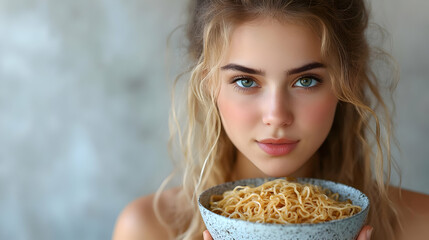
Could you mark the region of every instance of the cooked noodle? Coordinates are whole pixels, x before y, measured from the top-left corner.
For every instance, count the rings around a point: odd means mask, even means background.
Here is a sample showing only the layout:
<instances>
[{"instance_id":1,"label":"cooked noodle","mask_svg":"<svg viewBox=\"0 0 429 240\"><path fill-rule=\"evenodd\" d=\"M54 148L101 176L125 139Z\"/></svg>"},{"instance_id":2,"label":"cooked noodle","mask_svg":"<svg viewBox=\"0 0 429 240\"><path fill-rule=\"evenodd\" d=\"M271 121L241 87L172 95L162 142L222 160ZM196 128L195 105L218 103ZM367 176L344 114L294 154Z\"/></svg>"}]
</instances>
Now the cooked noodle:
<instances>
[{"instance_id":1,"label":"cooked noodle","mask_svg":"<svg viewBox=\"0 0 429 240\"><path fill-rule=\"evenodd\" d=\"M223 195L217 195L211 196L210 206L210 210L216 213L227 217L245 220L253 222L290 224L299 223L316 223L345 218L353 215L361 211L361 207L353 205L351 201L347 200L343 202L339 201L339 194L335 193L316 185L296 183L283 179L277 179L275 180L266 182L258 187L240 186L235 187L233 190L224 192Z\"/></svg>"}]
</instances>

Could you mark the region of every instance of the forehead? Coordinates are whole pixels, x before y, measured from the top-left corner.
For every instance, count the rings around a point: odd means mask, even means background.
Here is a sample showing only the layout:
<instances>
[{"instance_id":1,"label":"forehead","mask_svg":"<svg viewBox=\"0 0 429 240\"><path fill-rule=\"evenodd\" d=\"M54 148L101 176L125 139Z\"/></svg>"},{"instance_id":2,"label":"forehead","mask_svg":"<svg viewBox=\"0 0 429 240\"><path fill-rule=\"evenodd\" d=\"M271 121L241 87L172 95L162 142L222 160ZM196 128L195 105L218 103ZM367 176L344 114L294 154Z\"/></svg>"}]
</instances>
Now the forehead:
<instances>
[{"instance_id":1,"label":"forehead","mask_svg":"<svg viewBox=\"0 0 429 240\"><path fill-rule=\"evenodd\" d=\"M249 65L255 65L255 67L266 69L285 68L290 68L302 65L307 63L316 61L321 62L321 41L317 34L313 32L310 28L304 25L291 22L281 22L269 18L265 18L243 23L237 26L231 33L229 46L225 53L224 64L231 63L231 62Z\"/></svg>"}]
</instances>

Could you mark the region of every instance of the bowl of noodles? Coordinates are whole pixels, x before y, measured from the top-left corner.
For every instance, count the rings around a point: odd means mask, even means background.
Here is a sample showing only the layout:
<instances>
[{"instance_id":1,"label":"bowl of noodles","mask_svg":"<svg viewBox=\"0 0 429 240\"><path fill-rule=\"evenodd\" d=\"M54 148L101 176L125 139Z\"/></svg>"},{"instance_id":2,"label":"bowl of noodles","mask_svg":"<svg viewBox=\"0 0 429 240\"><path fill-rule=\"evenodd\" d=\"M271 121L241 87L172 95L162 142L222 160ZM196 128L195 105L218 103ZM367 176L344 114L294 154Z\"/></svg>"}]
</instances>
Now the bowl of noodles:
<instances>
[{"instance_id":1,"label":"bowl of noodles","mask_svg":"<svg viewBox=\"0 0 429 240\"><path fill-rule=\"evenodd\" d=\"M256 178L229 182L209 188L200 195L198 201L200 212L206 226L214 240L225 240L229 239L240 240L260 239L269 240L276 240L283 239L287 240L298 239L302 240L319 239L335 239L348 240L356 239L367 218L369 207L369 200L366 195L356 189L346 185L326 180L307 178L290 179L282 178Z\"/></svg>"}]
</instances>

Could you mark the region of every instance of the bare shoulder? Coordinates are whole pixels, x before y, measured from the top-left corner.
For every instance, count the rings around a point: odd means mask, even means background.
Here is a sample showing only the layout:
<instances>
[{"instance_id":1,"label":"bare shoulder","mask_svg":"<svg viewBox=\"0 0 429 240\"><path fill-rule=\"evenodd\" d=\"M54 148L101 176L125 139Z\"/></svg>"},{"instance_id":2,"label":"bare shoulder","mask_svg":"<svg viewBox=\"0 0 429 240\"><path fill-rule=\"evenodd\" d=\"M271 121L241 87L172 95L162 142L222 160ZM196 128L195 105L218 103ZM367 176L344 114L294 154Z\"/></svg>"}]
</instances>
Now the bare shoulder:
<instances>
[{"instance_id":1,"label":"bare shoulder","mask_svg":"<svg viewBox=\"0 0 429 240\"><path fill-rule=\"evenodd\" d=\"M135 200L126 206L119 216L113 233L113 240L161 239L169 239L168 231L165 226L160 222L156 216L153 206L155 194L142 197ZM166 201L173 199L179 190L177 187L173 189L167 190L161 193L159 204L162 212L160 212L161 215L168 214L168 211L171 210L171 201Z\"/></svg>"},{"instance_id":2,"label":"bare shoulder","mask_svg":"<svg viewBox=\"0 0 429 240\"><path fill-rule=\"evenodd\" d=\"M409 190L392 187L390 193L392 199L397 208L398 212L402 225L403 229L400 239L413 239L417 240L422 239L426 239L429 234L428 221L429 223L429 195Z\"/></svg>"}]
</instances>

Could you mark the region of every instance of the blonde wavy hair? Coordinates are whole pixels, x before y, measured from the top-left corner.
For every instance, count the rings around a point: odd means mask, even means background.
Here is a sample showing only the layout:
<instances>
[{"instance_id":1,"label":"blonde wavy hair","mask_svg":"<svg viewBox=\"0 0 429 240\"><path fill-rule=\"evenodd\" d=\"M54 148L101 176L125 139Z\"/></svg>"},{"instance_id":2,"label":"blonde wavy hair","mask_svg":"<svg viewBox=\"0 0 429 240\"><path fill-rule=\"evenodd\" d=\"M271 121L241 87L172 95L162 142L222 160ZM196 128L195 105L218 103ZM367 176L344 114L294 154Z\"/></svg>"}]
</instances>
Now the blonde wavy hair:
<instances>
[{"instance_id":1,"label":"blonde wavy hair","mask_svg":"<svg viewBox=\"0 0 429 240\"><path fill-rule=\"evenodd\" d=\"M372 69L372 58L386 55L369 46L366 35L368 24L368 11L364 0L201 0L192 2L192 13L188 26L189 54L192 64L189 78L186 84L187 91L186 110L175 110L177 103L173 100L171 120L172 143L179 146L181 157L175 159L175 167L183 175L181 187L175 201L181 205L175 208L175 215L168 221L162 218L158 205L160 196L171 176L162 185L156 195L154 205L158 218L167 225L171 232L171 237L178 239L201 239L204 225L197 207L197 195L207 188L231 180L231 174L237 151L224 132L216 103L217 94L219 90L218 72L220 63L227 49L231 34L235 27L242 23L260 18L270 17L279 21L289 21L309 27L320 36L322 44L321 49L322 59L326 64L334 92L339 100L333 126L327 138L315 154L321 159L313 177L336 181L358 188L370 198L371 206L368 223L375 228L371 239L395 239L395 229L399 226L397 214L388 196L391 166L395 166L390 154L392 125L388 107L383 99L380 88L384 87ZM390 86L394 86L396 81L392 81ZM178 114L185 113L184 117Z\"/></svg>"}]
</instances>

